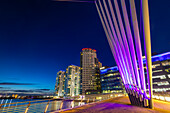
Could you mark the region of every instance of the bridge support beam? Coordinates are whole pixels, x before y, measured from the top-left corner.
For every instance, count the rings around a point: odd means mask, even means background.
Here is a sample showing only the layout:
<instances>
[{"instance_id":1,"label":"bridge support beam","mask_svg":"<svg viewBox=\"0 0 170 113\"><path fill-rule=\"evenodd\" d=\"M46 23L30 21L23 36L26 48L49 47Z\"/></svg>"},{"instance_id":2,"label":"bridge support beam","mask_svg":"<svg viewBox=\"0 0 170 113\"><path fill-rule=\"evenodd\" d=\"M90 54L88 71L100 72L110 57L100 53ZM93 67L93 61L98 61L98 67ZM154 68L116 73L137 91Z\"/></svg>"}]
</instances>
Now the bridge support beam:
<instances>
[{"instance_id":1,"label":"bridge support beam","mask_svg":"<svg viewBox=\"0 0 170 113\"><path fill-rule=\"evenodd\" d=\"M151 44L150 33L150 29L149 16L148 1L149 0L142 0L142 4L143 16L144 28L144 32L145 48L145 53L146 59L147 63L146 61L147 71L148 81L149 95L150 97L149 102L149 106L152 110L154 106L153 105L152 94L153 96L152 86L153 88L152 81L152 67L151 52Z\"/></svg>"}]
</instances>

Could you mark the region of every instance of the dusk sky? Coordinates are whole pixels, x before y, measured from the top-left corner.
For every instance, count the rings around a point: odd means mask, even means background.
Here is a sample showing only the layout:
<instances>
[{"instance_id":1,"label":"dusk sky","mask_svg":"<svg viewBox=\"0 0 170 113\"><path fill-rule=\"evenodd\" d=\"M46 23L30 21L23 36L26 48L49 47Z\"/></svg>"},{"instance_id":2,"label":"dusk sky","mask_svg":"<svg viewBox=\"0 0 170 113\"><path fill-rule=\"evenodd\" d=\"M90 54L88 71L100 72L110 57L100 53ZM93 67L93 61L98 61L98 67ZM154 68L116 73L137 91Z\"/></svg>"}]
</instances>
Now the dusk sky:
<instances>
[{"instance_id":1,"label":"dusk sky","mask_svg":"<svg viewBox=\"0 0 170 113\"><path fill-rule=\"evenodd\" d=\"M5 90L13 90L11 91L19 90L24 92L25 90L32 91L43 91L54 90L56 79L56 73L60 70L65 70L67 66L72 64L75 65L80 66L80 53L82 48L91 48L97 50L97 56L100 62L102 62L104 66L114 66L116 65L112 56L111 51L109 46L103 29L94 3L89 3L58 2L50 0L1 0L0 3L0 93ZM162 53L170 51L170 39L169 35L170 31L170 0L149 0L149 4L151 29L152 52Z\"/></svg>"}]
</instances>

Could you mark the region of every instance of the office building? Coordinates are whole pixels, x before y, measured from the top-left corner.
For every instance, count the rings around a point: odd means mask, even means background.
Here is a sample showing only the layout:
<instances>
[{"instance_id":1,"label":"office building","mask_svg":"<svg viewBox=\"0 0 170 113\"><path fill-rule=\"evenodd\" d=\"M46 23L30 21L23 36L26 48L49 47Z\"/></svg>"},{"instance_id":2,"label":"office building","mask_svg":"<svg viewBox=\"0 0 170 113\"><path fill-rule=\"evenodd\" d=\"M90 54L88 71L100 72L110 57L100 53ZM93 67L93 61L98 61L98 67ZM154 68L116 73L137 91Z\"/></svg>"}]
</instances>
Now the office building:
<instances>
[{"instance_id":1,"label":"office building","mask_svg":"<svg viewBox=\"0 0 170 113\"><path fill-rule=\"evenodd\" d=\"M71 97L79 95L80 83L80 67L74 65L70 65L66 70L66 80L65 85L66 87L65 88L66 96L71 96Z\"/></svg>"},{"instance_id":2,"label":"office building","mask_svg":"<svg viewBox=\"0 0 170 113\"><path fill-rule=\"evenodd\" d=\"M80 88L80 94L85 95L85 94L100 93L101 89L100 82L100 75L99 64L100 66L103 64L99 63L99 62L97 58L96 50L89 48L83 48L81 54L81 56L80 61L81 59L80 68L81 66L80 71L80 76L81 78L80 83L81 81Z\"/></svg>"},{"instance_id":3,"label":"office building","mask_svg":"<svg viewBox=\"0 0 170 113\"><path fill-rule=\"evenodd\" d=\"M160 92L164 92L170 93L170 52L169 52L161 54L152 56L152 70L153 76L152 74L153 84L153 92L157 93ZM117 66L109 68L108 67L104 67L100 68L101 79L101 83L102 93L107 93L120 92L124 92L123 85L120 74L119 73ZM144 57L143 56L143 60L145 71L145 76L147 76L146 65L146 61Z\"/></svg>"},{"instance_id":4,"label":"office building","mask_svg":"<svg viewBox=\"0 0 170 113\"><path fill-rule=\"evenodd\" d=\"M101 84L102 93L124 93L125 91L121 77L117 66L113 67L109 67L111 68L107 67L103 67L99 69L102 69L100 70Z\"/></svg>"},{"instance_id":5,"label":"office building","mask_svg":"<svg viewBox=\"0 0 170 113\"><path fill-rule=\"evenodd\" d=\"M59 71L57 74L56 80L55 91L56 96L63 97L65 93L64 88L65 90L65 71Z\"/></svg>"},{"instance_id":6,"label":"office building","mask_svg":"<svg viewBox=\"0 0 170 113\"><path fill-rule=\"evenodd\" d=\"M165 53L157 55L152 56L152 71L153 75L152 73L153 85L153 92L169 92L170 94L170 52L166 52L168 53ZM145 59L144 57L143 59L144 65L146 65L146 60ZM145 67L145 75L147 76L146 70L146 66Z\"/></svg>"}]
</instances>

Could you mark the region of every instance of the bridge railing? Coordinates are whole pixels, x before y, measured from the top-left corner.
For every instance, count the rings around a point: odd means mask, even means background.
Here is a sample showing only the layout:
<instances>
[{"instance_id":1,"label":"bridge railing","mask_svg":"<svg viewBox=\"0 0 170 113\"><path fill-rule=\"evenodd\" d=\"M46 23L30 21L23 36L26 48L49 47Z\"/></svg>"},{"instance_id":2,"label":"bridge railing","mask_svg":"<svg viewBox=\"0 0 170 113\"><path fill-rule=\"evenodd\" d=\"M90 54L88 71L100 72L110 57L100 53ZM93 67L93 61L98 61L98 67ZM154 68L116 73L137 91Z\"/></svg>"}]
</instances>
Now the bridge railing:
<instances>
[{"instance_id":1,"label":"bridge railing","mask_svg":"<svg viewBox=\"0 0 170 113\"><path fill-rule=\"evenodd\" d=\"M101 94L101 98L91 97L93 98L88 97L85 99L76 99L72 100L60 99L48 99L38 100L30 101L18 102L14 102L12 103L10 99L2 100L0 106L0 111L1 113L14 112L21 112L25 113L30 112L28 113L41 112L45 112L43 113L54 111L62 111L70 109L81 106L83 105L92 103L111 98L117 97L122 95L115 94L117 95L115 95L111 94L113 95L103 96L103 98ZM6 102L8 101L9 103Z\"/></svg>"}]
</instances>

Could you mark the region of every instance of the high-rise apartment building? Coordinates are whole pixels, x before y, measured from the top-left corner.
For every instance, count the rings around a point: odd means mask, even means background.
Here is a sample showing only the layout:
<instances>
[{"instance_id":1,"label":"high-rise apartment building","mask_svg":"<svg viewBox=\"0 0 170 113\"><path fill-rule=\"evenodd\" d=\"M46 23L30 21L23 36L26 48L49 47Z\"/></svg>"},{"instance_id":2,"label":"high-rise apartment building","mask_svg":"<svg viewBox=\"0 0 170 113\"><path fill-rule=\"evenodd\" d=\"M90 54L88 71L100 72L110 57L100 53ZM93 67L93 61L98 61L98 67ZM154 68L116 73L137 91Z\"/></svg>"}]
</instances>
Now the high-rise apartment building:
<instances>
[{"instance_id":1,"label":"high-rise apartment building","mask_svg":"<svg viewBox=\"0 0 170 113\"><path fill-rule=\"evenodd\" d=\"M72 96L70 97L75 96L79 95L80 83L80 67L74 65L70 65L66 70L66 80L65 85L66 87L65 88L66 96Z\"/></svg>"},{"instance_id":2,"label":"high-rise apartment building","mask_svg":"<svg viewBox=\"0 0 170 113\"><path fill-rule=\"evenodd\" d=\"M59 71L57 74L56 81L55 90L56 92L54 93L58 96L64 96L65 92L64 90L65 88L65 71Z\"/></svg>"},{"instance_id":3,"label":"high-rise apartment building","mask_svg":"<svg viewBox=\"0 0 170 113\"><path fill-rule=\"evenodd\" d=\"M99 62L97 58L96 50L89 48L83 48L81 53L81 57L80 59L81 61L80 66L81 64L80 72L81 78L80 82L81 80L80 90L80 94L85 95L86 93L93 92L97 91L97 93L100 93L101 86L100 85L100 77ZM101 62L100 65L101 67Z\"/></svg>"}]
</instances>

